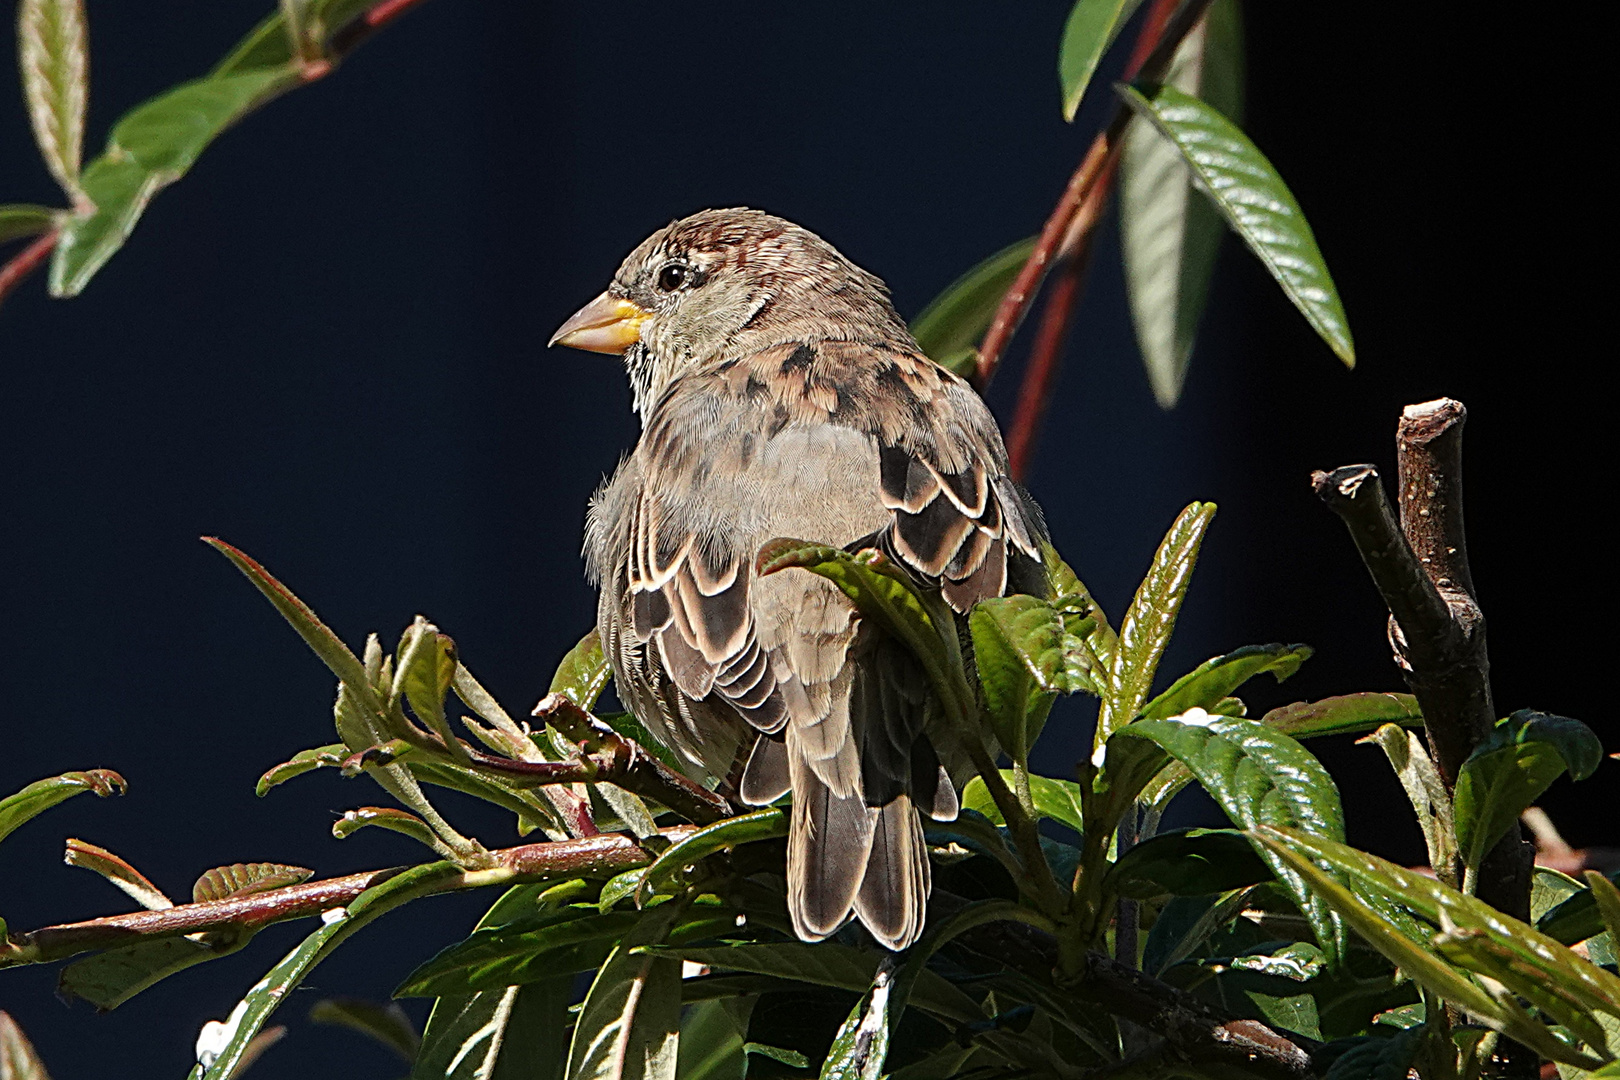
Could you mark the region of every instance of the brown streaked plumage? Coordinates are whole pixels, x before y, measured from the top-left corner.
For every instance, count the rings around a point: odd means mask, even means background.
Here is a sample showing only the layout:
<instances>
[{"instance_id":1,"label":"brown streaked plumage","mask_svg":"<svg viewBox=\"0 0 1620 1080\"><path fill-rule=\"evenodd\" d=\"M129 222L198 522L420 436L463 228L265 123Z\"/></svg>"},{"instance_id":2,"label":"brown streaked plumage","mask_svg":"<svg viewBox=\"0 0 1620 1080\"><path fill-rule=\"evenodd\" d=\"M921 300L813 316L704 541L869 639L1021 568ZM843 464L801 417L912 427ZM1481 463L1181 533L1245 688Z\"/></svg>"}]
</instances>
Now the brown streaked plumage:
<instances>
[{"instance_id":1,"label":"brown streaked plumage","mask_svg":"<svg viewBox=\"0 0 1620 1080\"><path fill-rule=\"evenodd\" d=\"M824 579L804 572L756 577L753 558L764 542L785 535L842 547L879 546L964 616L978 600L1012 591L1044 591L1039 512L1007 475L1006 453L994 420L970 387L922 356L879 282L809 231L756 210L702 211L653 234L627 257L607 291L566 323L553 341L624 355L644 429L637 447L592 500L585 539L589 572L600 588L599 631L623 700L697 772L718 779L746 752L738 797L762 805L793 791L788 855L789 907L799 937L819 941L854 916L892 950L907 947L922 931L930 875L920 816L954 819L965 762L933 721L938 706L918 662Z\"/></svg>"}]
</instances>

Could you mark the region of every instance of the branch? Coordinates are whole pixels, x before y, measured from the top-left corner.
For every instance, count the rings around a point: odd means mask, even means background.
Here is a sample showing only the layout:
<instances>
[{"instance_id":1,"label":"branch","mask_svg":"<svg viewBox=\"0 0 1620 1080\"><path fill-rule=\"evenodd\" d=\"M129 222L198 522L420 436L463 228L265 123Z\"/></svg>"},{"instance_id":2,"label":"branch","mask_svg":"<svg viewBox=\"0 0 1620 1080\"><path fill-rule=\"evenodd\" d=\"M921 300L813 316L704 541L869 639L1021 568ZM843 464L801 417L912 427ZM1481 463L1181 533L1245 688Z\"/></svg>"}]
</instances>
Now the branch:
<instances>
[{"instance_id":1,"label":"branch","mask_svg":"<svg viewBox=\"0 0 1620 1080\"><path fill-rule=\"evenodd\" d=\"M1034 249L1004 296L981 345L973 381L981 393L989 383L1008 344L1022 322L1051 267L1068 251L1074 251L1080 237L1071 236L1073 225L1095 188L1101 190L1096 206L1099 218L1126 129L1132 117L1130 108L1120 104L1106 129L1096 136L1043 227ZM1124 77L1127 82L1139 78L1151 81L1161 78L1181 41L1203 16L1211 0L1186 0L1155 36L1157 11L1172 0L1163 0L1145 21L1136 51L1141 60L1128 65Z\"/></svg>"},{"instance_id":2,"label":"branch","mask_svg":"<svg viewBox=\"0 0 1620 1080\"><path fill-rule=\"evenodd\" d=\"M143 940L219 930L254 931L272 923L316 916L351 902L365 890L403 872L407 867L395 867L300 884L260 893L51 926L8 937L0 947L0 968L59 960L86 951L119 947ZM490 886L582 877L603 878L653 862L657 853L624 834L601 834L588 838L524 845L492 852L494 866L447 877L431 891L450 892ZM688 825L660 831L667 845L694 832Z\"/></svg>"},{"instance_id":3,"label":"branch","mask_svg":"<svg viewBox=\"0 0 1620 1080\"><path fill-rule=\"evenodd\" d=\"M42 235L0 268L0 304L4 303L7 296L31 274L44 264L58 242L59 234L55 229Z\"/></svg>"}]
</instances>

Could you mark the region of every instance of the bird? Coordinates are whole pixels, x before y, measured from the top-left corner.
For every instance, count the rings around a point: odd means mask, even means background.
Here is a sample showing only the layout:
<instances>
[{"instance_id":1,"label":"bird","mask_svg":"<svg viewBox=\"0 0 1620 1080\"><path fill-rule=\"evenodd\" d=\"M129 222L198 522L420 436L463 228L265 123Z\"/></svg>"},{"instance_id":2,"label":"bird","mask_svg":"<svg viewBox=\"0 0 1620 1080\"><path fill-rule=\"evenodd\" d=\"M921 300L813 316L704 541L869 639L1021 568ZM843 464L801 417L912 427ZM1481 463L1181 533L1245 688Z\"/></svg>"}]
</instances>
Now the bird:
<instances>
[{"instance_id":1,"label":"bird","mask_svg":"<svg viewBox=\"0 0 1620 1080\"><path fill-rule=\"evenodd\" d=\"M827 580L808 571L759 575L755 555L766 542L787 536L855 551L874 547L950 606L960 622L979 601L1017 591L1045 595L1044 521L1037 505L1011 476L996 420L972 387L925 356L891 303L886 285L810 230L760 210L704 210L659 229L629 253L606 289L560 326L550 343L623 357L642 428L639 441L589 503L585 534L586 574L599 590L598 633L622 702L703 781L730 782L744 805L768 806L792 791L787 849L787 901L793 931L804 942L826 939L855 917L885 948L902 951L922 934L932 878L921 818L954 821L971 765L941 721L941 707L917 658Z\"/></svg>"}]
</instances>

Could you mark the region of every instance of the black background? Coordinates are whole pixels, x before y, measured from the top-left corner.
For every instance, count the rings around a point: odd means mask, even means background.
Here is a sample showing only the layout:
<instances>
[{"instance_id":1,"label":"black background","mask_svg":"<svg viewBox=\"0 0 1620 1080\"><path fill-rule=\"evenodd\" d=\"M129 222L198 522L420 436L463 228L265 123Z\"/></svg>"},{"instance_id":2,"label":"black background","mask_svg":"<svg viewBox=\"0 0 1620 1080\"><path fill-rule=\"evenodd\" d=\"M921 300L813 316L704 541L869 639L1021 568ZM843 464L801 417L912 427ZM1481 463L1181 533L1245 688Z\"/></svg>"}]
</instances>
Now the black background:
<instances>
[{"instance_id":1,"label":"black background","mask_svg":"<svg viewBox=\"0 0 1620 1080\"><path fill-rule=\"evenodd\" d=\"M330 678L263 600L197 535L220 534L264 561L355 645L374 629L390 642L418 611L455 636L470 667L515 712L539 697L556 660L594 618L577 557L585 498L637 435L621 370L604 357L542 349L554 326L605 283L623 253L657 225L703 206L756 205L803 222L887 280L907 316L983 255L1036 230L1105 110L1105 95L1071 128L1059 120L1053 56L1068 4L547 4L441 0L407 16L328 80L276 102L211 147L188 178L158 198L128 245L77 301L51 302L34 279L0 311L3 611L8 627L0 685L0 791L70 768L117 767L131 782L123 800L76 799L22 829L0 849L0 912L18 929L127 909L123 896L59 859L64 835L111 847L176 896L205 868L242 859L293 862L326 876L419 857L392 834L330 839L333 816L381 794L321 772L255 800L252 783L267 766L329 738ZM1248 131L1281 169L1310 218L1349 309L1361 366L1346 373L1237 243L1227 241L1184 403L1169 414L1153 405L1126 319L1113 227L1104 236L1031 481L1063 550L1116 618L1176 510L1195 497L1221 504L1166 673L1245 642L1310 641L1319 653L1285 688L1257 687L1251 707L1362 689L1397 689L1378 602L1340 525L1308 492L1309 470L1369 459L1392 471L1393 424L1403 404L1448 394L1468 403L1468 508L1474 571L1489 618L1498 704L1577 715L1608 736L1606 532L1600 526L1613 342L1598 270L1600 134L1583 119L1598 71L1574 13L1542 26L1481 10L1409 4L1398 18L1352 5L1250 4ZM54 969L5 971L0 994L58 1076L181 1077L201 1022L222 1015L308 926L273 928L244 953L176 977L103 1018L53 1001ZM253 1075L391 1077L403 1070L352 1033L309 1025L303 1013L322 993L384 995L419 959L464 933L488 896L429 900L388 918L335 955L277 1017L293 1029ZM92 2L92 146L128 106L207 67L264 12L262 3ZM1344 742L1316 746L1341 781L1352 841L1413 861L1421 843L1379 753ZM1544 803L1577 846L1615 841L1609 766L1580 788L1558 788ZM0 110L0 198L56 199L16 103ZM1044 766L1061 775L1084 749L1085 709L1052 720ZM452 818L494 845L515 841L507 815L444 798ZM1025 345L1022 338L990 401L1006 417Z\"/></svg>"}]
</instances>

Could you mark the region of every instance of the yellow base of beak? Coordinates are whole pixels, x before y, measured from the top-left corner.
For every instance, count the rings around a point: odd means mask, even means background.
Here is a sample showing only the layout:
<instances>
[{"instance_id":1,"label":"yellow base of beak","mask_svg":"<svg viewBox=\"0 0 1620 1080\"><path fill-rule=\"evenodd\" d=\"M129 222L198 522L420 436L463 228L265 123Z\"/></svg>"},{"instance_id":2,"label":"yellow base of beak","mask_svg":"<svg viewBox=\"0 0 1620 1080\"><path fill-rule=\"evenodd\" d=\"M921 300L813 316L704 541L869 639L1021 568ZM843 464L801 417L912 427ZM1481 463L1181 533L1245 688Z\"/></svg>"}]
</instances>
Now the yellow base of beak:
<instances>
[{"instance_id":1,"label":"yellow base of beak","mask_svg":"<svg viewBox=\"0 0 1620 1080\"><path fill-rule=\"evenodd\" d=\"M549 342L547 347L559 344L597 353L621 355L639 339L641 325L651 314L631 301L604 292L568 319L557 331Z\"/></svg>"}]
</instances>

